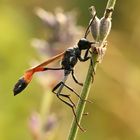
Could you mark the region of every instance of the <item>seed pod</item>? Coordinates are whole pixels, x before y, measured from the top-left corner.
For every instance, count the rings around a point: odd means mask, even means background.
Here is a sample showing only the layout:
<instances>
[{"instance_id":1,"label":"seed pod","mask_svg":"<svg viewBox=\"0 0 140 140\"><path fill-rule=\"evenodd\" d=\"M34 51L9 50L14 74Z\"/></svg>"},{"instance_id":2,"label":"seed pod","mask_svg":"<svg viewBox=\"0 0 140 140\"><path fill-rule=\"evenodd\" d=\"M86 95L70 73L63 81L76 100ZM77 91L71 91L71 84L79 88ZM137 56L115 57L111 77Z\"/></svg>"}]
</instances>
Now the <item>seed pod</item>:
<instances>
[{"instance_id":1,"label":"seed pod","mask_svg":"<svg viewBox=\"0 0 140 140\"><path fill-rule=\"evenodd\" d=\"M103 18L101 18L100 23L100 36L99 40L101 41L105 41L109 34L111 29L112 24L111 21L111 14L113 10L112 8L110 9L106 9L106 10L105 14Z\"/></svg>"},{"instance_id":2,"label":"seed pod","mask_svg":"<svg viewBox=\"0 0 140 140\"><path fill-rule=\"evenodd\" d=\"M92 18L90 22L92 22L91 24L90 29L92 35L95 41L98 40L99 34L99 29L100 21L98 17L96 15L96 11L94 6L92 6L88 9L90 10L93 17L95 16L95 19L94 17L93 21L92 20Z\"/></svg>"},{"instance_id":3,"label":"seed pod","mask_svg":"<svg viewBox=\"0 0 140 140\"><path fill-rule=\"evenodd\" d=\"M99 37L99 33L100 21L98 17L96 16L91 25L90 30L93 37L95 41L97 41Z\"/></svg>"}]
</instances>

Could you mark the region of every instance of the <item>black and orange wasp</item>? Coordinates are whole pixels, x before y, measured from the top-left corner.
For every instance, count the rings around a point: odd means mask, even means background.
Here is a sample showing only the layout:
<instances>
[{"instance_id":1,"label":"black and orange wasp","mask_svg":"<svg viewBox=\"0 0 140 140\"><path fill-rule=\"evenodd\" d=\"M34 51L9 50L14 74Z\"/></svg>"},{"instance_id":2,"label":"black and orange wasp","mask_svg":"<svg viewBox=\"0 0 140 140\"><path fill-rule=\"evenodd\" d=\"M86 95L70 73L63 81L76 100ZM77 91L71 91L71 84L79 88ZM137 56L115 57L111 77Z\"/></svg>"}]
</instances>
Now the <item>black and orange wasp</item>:
<instances>
[{"instance_id":1,"label":"black and orange wasp","mask_svg":"<svg viewBox=\"0 0 140 140\"><path fill-rule=\"evenodd\" d=\"M18 81L15 85L13 91L15 96L21 92L25 89L32 79L33 75L37 72L41 72L51 70L64 70L64 76L62 80L52 89L52 92L55 93L58 98L72 109L76 122L79 128L83 131L85 130L80 126L80 125L78 122L75 111L75 105L73 101L71 99L69 95L62 94L61 92L63 88L64 87L65 87L71 91L82 100L84 101L86 101L82 99L79 94L76 93L72 88L65 84L66 81L69 75L70 74L71 74L74 81L81 86L83 85L82 83L78 82L78 81L74 74L74 67L78 61L79 60L80 62L84 62L90 59L89 53L92 46L93 43L94 45L94 42L91 42L86 39L90 31L90 27L96 15L96 12L95 14L92 18L87 28L85 33L84 38L80 39L77 44L73 48L69 48L65 51L57 55L38 65L37 66L26 71L24 74ZM44 67L51 63L57 60L61 60L61 67L58 68L54 68ZM66 101L62 98L60 97L64 97L68 99L70 101L68 102ZM82 56L81 54L84 49L85 53L83 57ZM57 89L57 93L56 91Z\"/></svg>"}]
</instances>

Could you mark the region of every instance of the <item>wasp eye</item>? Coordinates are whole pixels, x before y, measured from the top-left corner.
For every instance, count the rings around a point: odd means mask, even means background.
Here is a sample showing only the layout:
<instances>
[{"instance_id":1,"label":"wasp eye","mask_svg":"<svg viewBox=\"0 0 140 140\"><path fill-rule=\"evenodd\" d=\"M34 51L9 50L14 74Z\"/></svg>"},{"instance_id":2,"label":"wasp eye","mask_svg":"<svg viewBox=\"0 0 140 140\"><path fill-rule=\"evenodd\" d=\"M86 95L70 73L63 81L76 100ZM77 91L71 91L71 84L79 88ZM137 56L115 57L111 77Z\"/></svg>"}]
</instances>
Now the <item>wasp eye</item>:
<instances>
[{"instance_id":1,"label":"wasp eye","mask_svg":"<svg viewBox=\"0 0 140 140\"><path fill-rule=\"evenodd\" d=\"M15 85L14 90L13 88L14 96L18 94L26 88L28 84L25 80L26 79L22 78L20 79L19 79L17 83Z\"/></svg>"}]
</instances>

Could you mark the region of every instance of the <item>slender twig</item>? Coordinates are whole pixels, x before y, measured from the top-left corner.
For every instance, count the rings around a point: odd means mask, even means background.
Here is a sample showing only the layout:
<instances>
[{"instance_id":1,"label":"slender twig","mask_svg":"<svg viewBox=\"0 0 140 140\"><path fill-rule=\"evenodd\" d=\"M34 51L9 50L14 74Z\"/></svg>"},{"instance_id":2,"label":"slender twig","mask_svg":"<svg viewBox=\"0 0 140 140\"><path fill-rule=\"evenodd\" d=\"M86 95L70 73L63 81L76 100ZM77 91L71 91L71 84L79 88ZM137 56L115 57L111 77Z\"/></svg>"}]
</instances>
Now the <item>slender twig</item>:
<instances>
[{"instance_id":1,"label":"slender twig","mask_svg":"<svg viewBox=\"0 0 140 140\"><path fill-rule=\"evenodd\" d=\"M92 77L94 81L94 79L95 73L97 65L98 64L94 62L97 62L99 55L95 53L96 54L92 54L93 56L93 66L89 65L89 67L86 78L81 94L81 98L85 100L87 100L89 93L92 81ZM86 102L84 102L81 100L79 100L77 105L76 112L78 122L80 123L83 115ZM68 136L68 140L75 140L77 135L78 129L78 127L75 121L75 118L72 123L72 125ZM110 9L109 8L115 9L114 8L116 0L108 0L108 2L106 8ZM91 76L93 73L93 77ZM101 44L103 44L102 42Z\"/></svg>"}]
</instances>

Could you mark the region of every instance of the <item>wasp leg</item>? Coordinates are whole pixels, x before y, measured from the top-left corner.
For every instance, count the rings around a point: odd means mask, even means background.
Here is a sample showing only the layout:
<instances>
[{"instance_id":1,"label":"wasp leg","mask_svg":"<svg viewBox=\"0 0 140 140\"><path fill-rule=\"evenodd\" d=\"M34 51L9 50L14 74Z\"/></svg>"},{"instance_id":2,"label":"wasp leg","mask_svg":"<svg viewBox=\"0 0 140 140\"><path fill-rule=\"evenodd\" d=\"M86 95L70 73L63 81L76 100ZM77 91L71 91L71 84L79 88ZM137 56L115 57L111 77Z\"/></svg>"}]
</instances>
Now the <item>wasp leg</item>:
<instances>
[{"instance_id":1,"label":"wasp leg","mask_svg":"<svg viewBox=\"0 0 140 140\"><path fill-rule=\"evenodd\" d=\"M65 86L61 83L63 82L61 82L57 84L52 91L54 93L55 93L58 98L64 103L70 107L71 107L73 114L74 115L77 126L79 127L81 131L85 132L85 129L82 128L78 122L78 120L74 109L75 105L72 101L69 95L65 95L58 92L55 92L56 89L60 87L61 89L61 86ZM71 104L68 102L62 99L60 96L68 98L69 100L72 104Z\"/></svg>"},{"instance_id":2,"label":"wasp leg","mask_svg":"<svg viewBox=\"0 0 140 140\"><path fill-rule=\"evenodd\" d=\"M92 80L91 80L93 84L94 78L93 74L94 75L97 73L95 71L93 59L91 57L90 62L90 64L92 68L93 73L91 73L91 76Z\"/></svg>"},{"instance_id":3,"label":"wasp leg","mask_svg":"<svg viewBox=\"0 0 140 140\"><path fill-rule=\"evenodd\" d=\"M70 87L64 83L62 83L63 85L71 91L78 97L79 97L80 100L85 101L91 103L93 102L89 100L82 99L80 95Z\"/></svg>"},{"instance_id":4,"label":"wasp leg","mask_svg":"<svg viewBox=\"0 0 140 140\"><path fill-rule=\"evenodd\" d=\"M83 86L83 83L80 83L76 78L74 74L74 70L73 69L71 75L72 73L72 77L77 84L81 86Z\"/></svg>"},{"instance_id":5,"label":"wasp leg","mask_svg":"<svg viewBox=\"0 0 140 140\"><path fill-rule=\"evenodd\" d=\"M86 116L90 113L87 112L82 114L84 115L85 116Z\"/></svg>"},{"instance_id":6,"label":"wasp leg","mask_svg":"<svg viewBox=\"0 0 140 140\"><path fill-rule=\"evenodd\" d=\"M88 56L89 52L89 49L87 49L84 55L84 57L83 59L80 55L79 58L79 60L82 62L84 62L90 59L91 57Z\"/></svg>"}]
</instances>

